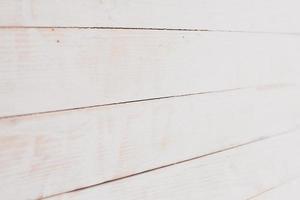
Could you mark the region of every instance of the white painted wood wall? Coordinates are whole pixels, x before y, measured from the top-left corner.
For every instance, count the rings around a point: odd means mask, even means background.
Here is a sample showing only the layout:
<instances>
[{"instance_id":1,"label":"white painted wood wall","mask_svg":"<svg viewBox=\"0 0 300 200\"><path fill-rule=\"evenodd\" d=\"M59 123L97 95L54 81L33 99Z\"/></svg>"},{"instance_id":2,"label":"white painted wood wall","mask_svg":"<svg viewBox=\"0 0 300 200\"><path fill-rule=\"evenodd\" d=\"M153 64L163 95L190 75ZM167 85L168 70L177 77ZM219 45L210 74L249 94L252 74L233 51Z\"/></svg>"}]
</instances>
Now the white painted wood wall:
<instances>
[{"instance_id":1,"label":"white painted wood wall","mask_svg":"<svg viewBox=\"0 0 300 200\"><path fill-rule=\"evenodd\" d=\"M289 0L88 0L0 0L0 200L34 200L39 199L62 200L280 200L300 198L300 126L300 93L299 89L300 63L300 44L299 1Z\"/></svg>"}]
</instances>

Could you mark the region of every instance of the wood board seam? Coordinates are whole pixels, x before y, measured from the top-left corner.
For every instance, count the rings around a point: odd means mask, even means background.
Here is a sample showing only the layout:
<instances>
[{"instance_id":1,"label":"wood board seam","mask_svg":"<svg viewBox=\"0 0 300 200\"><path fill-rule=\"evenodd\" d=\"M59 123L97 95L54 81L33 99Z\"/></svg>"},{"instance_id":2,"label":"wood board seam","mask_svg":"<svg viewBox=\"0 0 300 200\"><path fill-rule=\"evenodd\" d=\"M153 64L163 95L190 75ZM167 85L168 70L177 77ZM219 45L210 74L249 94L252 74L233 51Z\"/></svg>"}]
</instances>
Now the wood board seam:
<instances>
[{"instance_id":1,"label":"wood board seam","mask_svg":"<svg viewBox=\"0 0 300 200\"><path fill-rule=\"evenodd\" d=\"M249 86L250 87L245 87L235 88L220 90L215 90L204 92L193 93L174 95L166 96L149 98L134 100L115 102L111 103L94 105L71 108L63 109L48 111L29 113L17 115L0 116L0 120L5 119L17 118L22 117L31 116L42 115L47 114L64 112L78 110L82 110L86 109L102 107L119 105L143 102L168 99L184 97L201 95L208 94L223 93L233 91L244 90L249 89L253 89L257 87L265 87L263 86L257 86L253 87ZM271 84L274 85L276 84Z\"/></svg>"},{"instance_id":2,"label":"wood board seam","mask_svg":"<svg viewBox=\"0 0 300 200\"><path fill-rule=\"evenodd\" d=\"M279 184L269 188L263 191L259 192L259 193L252 196L246 199L247 200L254 200L258 197L260 197L260 196L272 191L280 188L291 183L300 179L300 176L298 176L296 177L286 181L284 181L280 183Z\"/></svg>"},{"instance_id":3,"label":"wood board seam","mask_svg":"<svg viewBox=\"0 0 300 200\"><path fill-rule=\"evenodd\" d=\"M259 34L288 35L300 35L300 32L284 32L264 31L255 31L239 30L235 30L215 29L198 29L178 28L174 28L154 27L123 27L111 26L113 27L107 26L0 26L0 29L47 29L51 28L56 29L94 29L115 30L124 30L155 31L171 31L192 32L226 32L231 33L229 32L236 33Z\"/></svg>"},{"instance_id":4,"label":"wood board seam","mask_svg":"<svg viewBox=\"0 0 300 200\"><path fill-rule=\"evenodd\" d=\"M220 90L214 90L203 92L190 93L186 94L182 94L166 96L148 98L142 99L123 101L109 103L103 104L98 104L94 105L77 107L71 108L62 109L45 111L39 112L27 113L23 114L15 115L0 116L0 120L17 118L22 117L32 116L36 116L55 113L59 113L71 111L80 110L110 106L122 105L127 104L137 103L150 101L161 100L176 98L201 95L209 94L226 93L226 92L239 91L251 89L257 89L267 87L272 87L274 86L275 88L280 87L296 87L299 85L292 84L276 83L272 83L274 84L270 84L251 86L232 88Z\"/></svg>"},{"instance_id":5,"label":"wood board seam","mask_svg":"<svg viewBox=\"0 0 300 200\"><path fill-rule=\"evenodd\" d=\"M268 136L263 136L247 142L229 147L209 153L191 158L176 162L161 166L150 169L132 174L118 178L102 182L79 188L68 191L55 194L47 196L37 199L38 200L44 200L48 199L65 194L76 192L91 188L96 187L114 182L141 175L158 170L181 164L188 163L188 162L196 160L221 153L233 150L242 147L260 142L278 137L284 136L295 133L295 131L299 130L300 126L300 124L297 124L296 126L288 130ZM249 198L252 199L250 198L254 198L254 196Z\"/></svg>"}]
</instances>

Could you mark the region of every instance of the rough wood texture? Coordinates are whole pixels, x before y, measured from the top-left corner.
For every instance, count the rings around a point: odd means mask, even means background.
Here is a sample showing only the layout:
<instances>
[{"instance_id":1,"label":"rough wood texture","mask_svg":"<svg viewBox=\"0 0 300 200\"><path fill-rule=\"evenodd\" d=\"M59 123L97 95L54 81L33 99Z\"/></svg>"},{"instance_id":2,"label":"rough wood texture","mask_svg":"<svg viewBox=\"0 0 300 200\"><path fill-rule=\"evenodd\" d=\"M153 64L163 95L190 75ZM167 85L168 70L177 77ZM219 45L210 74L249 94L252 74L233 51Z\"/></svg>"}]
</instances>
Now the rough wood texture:
<instances>
[{"instance_id":1,"label":"rough wood texture","mask_svg":"<svg viewBox=\"0 0 300 200\"><path fill-rule=\"evenodd\" d=\"M35 200L49 197L49 200L211 200L257 200L300 199L299 181L290 181L300 176L300 96L299 85L300 43L299 2L295 0L158 0L0 0L0 200Z\"/></svg>"},{"instance_id":2,"label":"rough wood texture","mask_svg":"<svg viewBox=\"0 0 300 200\"><path fill-rule=\"evenodd\" d=\"M299 1L295 0L225 0L162 0L84 0L62 0L58 1L48 0L0 0L0 26L87 26L116 27L179 28L231 30L256 31L300 32L300 26L298 20L300 16L299 11Z\"/></svg>"},{"instance_id":3,"label":"rough wood texture","mask_svg":"<svg viewBox=\"0 0 300 200\"><path fill-rule=\"evenodd\" d=\"M131 200L136 199L151 200L155 199L160 200L197 200L201 199L218 200L230 199L231 200L239 200L246 199L252 196L293 178L300 175L300 160L297 159L300 153L300 133L298 129L294 134L278 137L248 145L185 163L175 165L140 175L75 192L67 193L48 200L83 200L90 199Z\"/></svg>"},{"instance_id":4,"label":"rough wood texture","mask_svg":"<svg viewBox=\"0 0 300 200\"><path fill-rule=\"evenodd\" d=\"M73 108L167 96L203 92L277 83L292 83L299 79L300 47L300 37L291 35L250 34L242 33L225 33L170 31L109 30L71 29L0 29L0 93L1 97L0 110L0 116L7 116Z\"/></svg>"},{"instance_id":5,"label":"rough wood texture","mask_svg":"<svg viewBox=\"0 0 300 200\"><path fill-rule=\"evenodd\" d=\"M7 200L32 199L55 194L99 183L199 156L266 137L268 137L295 129L299 123L300 110L298 105L300 98L297 87L275 86L265 87L213 94L198 95L142 102L63 112L6 119L0 120L0 194ZM254 162L256 155L262 153L258 149L253 156ZM194 176L203 176L197 171ZM223 180L218 180L215 184L220 184ZM290 151L281 148L282 152ZM150 191L152 186L145 189ZM252 157L247 158L250 162ZM275 173L274 178L278 178Z\"/></svg>"}]
</instances>

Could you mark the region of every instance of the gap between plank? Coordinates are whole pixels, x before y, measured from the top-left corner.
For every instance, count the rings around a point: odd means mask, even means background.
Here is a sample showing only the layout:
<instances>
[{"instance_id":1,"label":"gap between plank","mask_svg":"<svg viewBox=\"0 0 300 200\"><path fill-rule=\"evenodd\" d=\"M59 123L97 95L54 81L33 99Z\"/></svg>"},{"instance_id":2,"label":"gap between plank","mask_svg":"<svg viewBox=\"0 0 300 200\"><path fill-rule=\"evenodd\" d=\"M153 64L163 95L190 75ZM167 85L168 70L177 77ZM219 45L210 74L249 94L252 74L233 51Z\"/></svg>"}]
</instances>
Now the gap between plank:
<instances>
[{"instance_id":1,"label":"gap between plank","mask_svg":"<svg viewBox=\"0 0 300 200\"><path fill-rule=\"evenodd\" d=\"M242 90L254 88L256 87L252 87L248 86L250 87L245 87L228 89L211 91L195 93L183 94L177 95L173 95L160 97L148 98L136 100L123 101L111 103L94 105L90 106L86 106L71 108L55 110L50 111L46 111L30 113L15 115L2 116L1 115L0 120L4 119L8 119L13 118L30 116L37 115L42 115L47 114L60 112L64 112L78 110L85 109L102 107L107 106L112 106L124 104L135 103L150 101L166 99L175 98L177 98L205 94L217 93L221 93L239 90Z\"/></svg>"},{"instance_id":2,"label":"gap between plank","mask_svg":"<svg viewBox=\"0 0 300 200\"><path fill-rule=\"evenodd\" d=\"M279 185L274 186L262 191L259 193L246 199L247 200L252 200L260 196L265 194L266 193L270 192L276 189L278 189L284 186L297 180L299 180L300 177L298 176L296 177L291 179L278 184Z\"/></svg>"},{"instance_id":3,"label":"gap between plank","mask_svg":"<svg viewBox=\"0 0 300 200\"><path fill-rule=\"evenodd\" d=\"M252 89L258 88L273 87L285 87L296 86L293 84L287 84L275 83L273 84L262 85L254 86L240 87L228 89L219 90L215 90L203 92L174 95L167 96L148 98L136 100L132 100L116 102L113 103L101 104L71 108L61 109L49 111L45 111L39 112L29 113L14 115L0 116L0 120L5 119L9 119L21 117L49 114L61 112L65 112L79 110L95 108L109 106L113 106L132 103L136 103L150 101L168 99L173 98L177 98L191 96L201 95L205 94L222 93L241 90Z\"/></svg>"},{"instance_id":4,"label":"gap between plank","mask_svg":"<svg viewBox=\"0 0 300 200\"><path fill-rule=\"evenodd\" d=\"M294 133L295 131L299 129L300 125L300 124L295 126L295 127L283 132L277 133L273 135L269 136L264 136L244 143L219 150L214 151L203 155L187 159L169 164L161 166L147 170L132 174L118 178L106 181L75 189L68 191L55 194L47 196L37 199L38 200L45 200L58 196L65 194L76 192L91 188L118 181L125 179L130 178L137 176L142 175L146 173L170 167L176 165L182 164L199 159L217 154L239 148L245 146L264 141L269 139L286 135ZM272 187L267 190L249 198L246 200L251 200L251 198L253 198L282 185L284 184L280 184L280 185Z\"/></svg>"},{"instance_id":5,"label":"gap between plank","mask_svg":"<svg viewBox=\"0 0 300 200\"><path fill-rule=\"evenodd\" d=\"M98 26L48 26L0 26L0 29L54 29L94 29L115 30L130 30L151 31L173 31L194 32L230 32L234 33L265 34L288 35L300 35L300 33L298 32L279 32L261 31L257 31L237 30L232 30L212 29L207 29L177 28L168 28L152 27L154 28L146 27L120 27Z\"/></svg>"},{"instance_id":6,"label":"gap between plank","mask_svg":"<svg viewBox=\"0 0 300 200\"><path fill-rule=\"evenodd\" d=\"M49 111L36 112L14 115L0 116L0 120L4 119L8 119L22 117L40 115L55 113L61 112L65 112L77 110L88 109L101 107L110 106L114 106L123 104L136 103L150 101L168 99L172 98L176 98L192 96L207 94L220 93L222 93L234 91L251 89L269 87L285 87L296 86L293 84L287 84L275 83L273 84L262 85L254 86L240 87L228 89L219 90L215 90L203 92L174 95L166 96L149 98L134 100L123 101L104 104L100 104L88 106L84 106L72 108L61 109Z\"/></svg>"}]
</instances>

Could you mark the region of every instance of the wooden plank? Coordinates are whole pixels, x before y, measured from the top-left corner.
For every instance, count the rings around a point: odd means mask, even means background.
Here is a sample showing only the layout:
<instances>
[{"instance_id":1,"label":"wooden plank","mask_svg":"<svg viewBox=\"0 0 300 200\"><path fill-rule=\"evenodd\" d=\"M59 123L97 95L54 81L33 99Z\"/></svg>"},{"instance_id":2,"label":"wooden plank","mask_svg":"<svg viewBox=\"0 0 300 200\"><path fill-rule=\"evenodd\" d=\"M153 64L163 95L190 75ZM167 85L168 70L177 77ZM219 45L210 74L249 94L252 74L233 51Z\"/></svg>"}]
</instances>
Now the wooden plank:
<instances>
[{"instance_id":1,"label":"wooden plank","mask_svg":"<svg viewBox=\"0 0 300 200\"><path fill-rule=\"evenodd\" d=\"M256 196L252 198L247 199L249 200L276 200L295 199L300 199L300 190L299 192L300 184L300 180L298 179L297 179L279 186L270 189L270 190Z\"/></svg>"},{"instance_id":2,"label":"wooden plank","mask_svg":"<svg viewBox=\"0 0 300 200\"><path fill-rule=\"evenodd\" d=\"M81 107L128 101L168 96L228 89L276 83L293 84L299 80L300 68L299 69L300 36L291 36L260 34L195 32L173 31L106 30L66 29L6 29L0 31L0 116L8 116Z\"/></svg>"},{"instance_id":3,"label":"wooden plank","mask_svg":"<svg viewBox=\"0 0 300 200\"><path fill-rule=\"evenodd\" d=\"M189 96L126 104L62 112L5 119L0 120L0 196L8 200L35 199L91 185L126 176L206 154L262 138L271 136L292 130L299 125L300 114L299 99L300 101L299 89L295 87L271 87L252 89L238 90L230 92Z\"/></svg>"},{"instance_id":4,"label":"wooden plank","mask_svg":"<svg viewBox=\"0 0 300 200\"><path fill-rule=\"evenodd\" d=\"M128 178L75 192L68 193L48 199L51 200L80 200L93 199L128 200L136 199L151 200L156 199L171 200L183 200L188 199L192 200L207 199L213 200L226 199L237 200L246 199L251 196L300 175L300 160L298 159L300 151L300 133L299 130L293 134L275 138L259 142L213 155L188 162L175 165Z\"/></svg>"},{"instance_id":5,"label":"wooden plank","mask_svg":"<svg viewBox=\"0 0 300 200\"><path fill-rule=\"evenodd\" d=\"M300 15L298 11L298 0L267 0L263 1L259 0L229 0L225 1L221 0L166 0L162 1L158 0L99 0L63 0L59 1L43 0L38 1L24 0L0 0L0 26L81 26L120 27L175 28L233 30L254 31L300 32L300 26L298 22Z\"/></svg>"}]
</instances>

